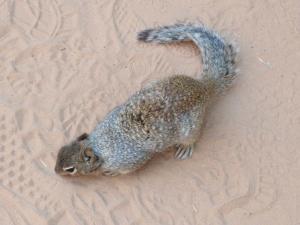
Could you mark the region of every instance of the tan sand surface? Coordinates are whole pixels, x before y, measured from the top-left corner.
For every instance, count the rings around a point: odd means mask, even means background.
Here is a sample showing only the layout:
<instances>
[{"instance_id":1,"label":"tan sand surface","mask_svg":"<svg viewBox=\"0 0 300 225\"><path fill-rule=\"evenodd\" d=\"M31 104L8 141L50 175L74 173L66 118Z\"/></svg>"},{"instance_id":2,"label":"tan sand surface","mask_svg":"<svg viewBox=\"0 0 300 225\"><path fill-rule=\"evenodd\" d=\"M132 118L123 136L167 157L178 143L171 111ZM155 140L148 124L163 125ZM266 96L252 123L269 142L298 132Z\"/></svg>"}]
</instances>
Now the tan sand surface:
<instances>
[{"instance_id":1,"label":"tan sand surface","mask_svg":"<svg viewBox=\"0 0 300 225\"><path fill-rule=\"evenodd\" d=\"M0 0L0 225L7 225L64 225L68 224L97 225L136 225L140 224L185 225L300 225L300 37L300 0L294 0L123 0ZM133 174L119 177L77 178L63 178L54 173L54 165L58 148L83 132L88 132L115 106L119 104L149 81L178 73L196 76L201 68L198 50L190 44L162 46L139 44L135 39L137 31L157 25L172 24L179 21L200 21L237 41L240 47L240 76L235 85L209 112L204 130L192 159L181 161L174 160L172 152L155 157L143 170Z\"/></svg>"}]
</instances>

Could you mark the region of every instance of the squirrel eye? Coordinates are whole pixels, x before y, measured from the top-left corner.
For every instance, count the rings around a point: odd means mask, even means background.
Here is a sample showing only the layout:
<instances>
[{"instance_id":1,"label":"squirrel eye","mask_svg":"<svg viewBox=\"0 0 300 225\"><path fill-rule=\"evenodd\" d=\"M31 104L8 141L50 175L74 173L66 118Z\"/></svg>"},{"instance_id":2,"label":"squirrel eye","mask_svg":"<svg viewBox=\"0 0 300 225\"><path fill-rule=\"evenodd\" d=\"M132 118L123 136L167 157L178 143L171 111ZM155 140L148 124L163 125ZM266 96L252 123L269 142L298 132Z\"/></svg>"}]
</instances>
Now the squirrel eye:
<instances>
[{"instance_id":1,"label":"squirrel eye","mask_svg":"<svg viewBox=\"0 0 300 225\"><path fill-rule=\"evenodd\" d=\"M77 169L75 167L71 166L69 167L67 167L63 168L63 170L71 174L72 175L76 173L77 171Z\"/></svg>"}]
</instances>

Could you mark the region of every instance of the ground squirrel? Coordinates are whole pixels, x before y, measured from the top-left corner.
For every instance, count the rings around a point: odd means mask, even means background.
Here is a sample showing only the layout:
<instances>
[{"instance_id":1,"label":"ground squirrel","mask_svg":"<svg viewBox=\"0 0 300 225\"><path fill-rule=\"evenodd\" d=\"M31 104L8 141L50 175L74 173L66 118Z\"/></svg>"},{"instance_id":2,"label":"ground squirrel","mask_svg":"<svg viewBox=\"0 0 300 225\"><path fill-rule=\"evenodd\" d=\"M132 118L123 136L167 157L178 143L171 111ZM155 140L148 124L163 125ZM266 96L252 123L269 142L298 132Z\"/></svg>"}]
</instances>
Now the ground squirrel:
<instances>
[{"instance_id":1,"label":"ground squirrel","mask_svg":"<svg viewBox=\"0 0 300 225\"><path fill-rule=\"evenodd\" d=\"M144 42L152 42L161 44L184 41L193 41L201 51L203 67L202 78L196 79L183 75L176 75L151 83L133 95L123 104L112 110L96 127L90 134L83 134L70 144L64 146L59 150L55 170L58 174L67 175L85 175L97 171L107 175L115 175L129 173L139 168L152 158L155 153L163 152L170 147L176 148L175 159L186 159L192 155L194 144L199 136L206 109L213 97L225 91L231 84L236 75L235 66L236 51L234 47L215 32L201 25L189 24L177 24L141 31L138 35L138 40Z\"/></svg>"}]
</instances>

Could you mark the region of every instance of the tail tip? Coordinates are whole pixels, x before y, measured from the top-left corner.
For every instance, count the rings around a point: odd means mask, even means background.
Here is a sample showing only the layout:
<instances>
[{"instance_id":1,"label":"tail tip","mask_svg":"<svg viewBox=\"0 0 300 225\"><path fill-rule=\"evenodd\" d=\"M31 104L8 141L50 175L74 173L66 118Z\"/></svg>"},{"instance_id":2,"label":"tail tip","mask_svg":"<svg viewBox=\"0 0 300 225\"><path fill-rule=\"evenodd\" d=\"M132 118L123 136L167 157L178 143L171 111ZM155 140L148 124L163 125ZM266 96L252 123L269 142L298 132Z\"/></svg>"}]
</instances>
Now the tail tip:
<instances>
[{"instance_id":1,"label":"tail tip","mask_svg":"<svg viewBox=\"0 0 300 225\"><path fill-rule=\"evenodd\" d=\"M149 39L151 32L154 30L152 29L147 29L145 30L144 30L138 33L137 38L138 41L148 42L152 41Z\"/></svg>"}]
</instances>

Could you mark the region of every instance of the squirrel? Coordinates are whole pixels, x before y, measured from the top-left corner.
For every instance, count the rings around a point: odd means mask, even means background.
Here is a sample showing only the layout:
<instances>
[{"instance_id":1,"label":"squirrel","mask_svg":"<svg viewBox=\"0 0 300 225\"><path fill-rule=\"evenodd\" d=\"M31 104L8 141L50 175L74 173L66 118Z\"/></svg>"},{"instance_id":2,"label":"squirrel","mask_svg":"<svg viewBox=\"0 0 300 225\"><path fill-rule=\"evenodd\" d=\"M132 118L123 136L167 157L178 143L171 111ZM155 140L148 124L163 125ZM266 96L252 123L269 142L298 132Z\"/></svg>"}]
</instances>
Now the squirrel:
<instances>
[{"instance_id":1,"label":"squirrel","mask_svg":"<svg viewBox=\"0 0 300 225\"><path fill-rule=\"evenodd\" d=\"M144 30L138 33L137 37L138 41L150 43L151 42L161 44L185 41L193 41L201 51L203 68L201 80L183 75L176 75L150 83L129 98L126 102L115 108L100 122L90 134L84 133L69 144L62 147L58 152L55 170L59 175L87 175L96 172L112 176L133 172L141 167L152 158L154 154L163 152L171 147L176 148L175 159L186 159L192 156L195 143L200 134L206 109L214 97L225 92L231 85L236 76L236 50L234 46L223 38L216 32L205 27L204 25L189 24L177 24Z\"/></svg>"}]
</instances>

